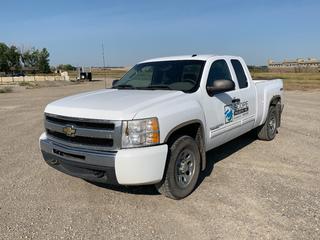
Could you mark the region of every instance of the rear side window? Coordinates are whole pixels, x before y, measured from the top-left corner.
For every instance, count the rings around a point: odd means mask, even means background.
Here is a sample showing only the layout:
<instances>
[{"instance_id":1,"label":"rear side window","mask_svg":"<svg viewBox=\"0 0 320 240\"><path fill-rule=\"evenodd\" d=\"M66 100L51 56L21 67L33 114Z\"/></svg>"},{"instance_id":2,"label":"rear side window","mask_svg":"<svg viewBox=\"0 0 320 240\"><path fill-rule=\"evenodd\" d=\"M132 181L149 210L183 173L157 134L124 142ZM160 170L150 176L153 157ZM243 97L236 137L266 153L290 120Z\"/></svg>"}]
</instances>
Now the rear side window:
<instances>
[{"instance_id":1,"label":"rear side window","mask_svg":"<svg viewBox=\"0 0 320 240\"><path fill-rule=\"evenodd\" d=\"M238 60L232 59L234 60L231 60L232 65L236 74L237 80L238 80L239 88L244 88L248 87L248 83L247 78L246 76L243 68L242 65L239 60Z\"/></svg>"},{"instance_id":2,"label":"rear side window","mask_svg":"<svg viewBox=\"0 0 320 240\"><path fill-rule=\"evenodd\" d=\"M227 64L225 60L218 60L214 62L213 62L210 69L207 84L207 86L211 86L214 81L217 80L232 80L230 72Z\"/></svg>"}]
</instances>

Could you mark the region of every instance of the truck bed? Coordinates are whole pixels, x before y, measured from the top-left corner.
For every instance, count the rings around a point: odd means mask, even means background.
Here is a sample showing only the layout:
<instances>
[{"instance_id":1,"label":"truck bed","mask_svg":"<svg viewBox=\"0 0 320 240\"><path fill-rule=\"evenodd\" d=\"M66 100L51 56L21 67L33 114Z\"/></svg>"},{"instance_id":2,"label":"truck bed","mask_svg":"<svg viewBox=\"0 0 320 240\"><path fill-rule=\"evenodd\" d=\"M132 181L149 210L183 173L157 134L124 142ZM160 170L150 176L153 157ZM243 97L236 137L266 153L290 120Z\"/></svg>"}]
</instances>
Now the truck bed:
<instances>
[{"instance_id":1,"label":"truck bed","mask_svg":"<svg viewBox=\"0 0 320 240\"><path fill-rule=\"evenodd\" d=\"M255 126L259 126L259 125L263 124L266 118L266 114L268 113L269 103L270 99L274 96L278 95L280 96L282 95L283 87L283 83L282 79L274 79L272 80L253 80L254 83L256 87L256 96L257 94L256 100L257 106L256 121Z\"/></svg>"}]
</instances>

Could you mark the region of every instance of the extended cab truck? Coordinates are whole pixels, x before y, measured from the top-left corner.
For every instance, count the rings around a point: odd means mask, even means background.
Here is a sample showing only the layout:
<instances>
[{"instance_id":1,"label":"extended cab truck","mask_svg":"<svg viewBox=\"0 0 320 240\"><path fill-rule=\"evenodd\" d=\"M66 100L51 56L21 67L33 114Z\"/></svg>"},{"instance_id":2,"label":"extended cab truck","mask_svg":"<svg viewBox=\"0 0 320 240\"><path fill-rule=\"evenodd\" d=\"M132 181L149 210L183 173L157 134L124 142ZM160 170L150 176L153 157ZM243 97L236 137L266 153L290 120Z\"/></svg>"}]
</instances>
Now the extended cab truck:
<instances>
[{"instance_id":1,"label":"extended cab truck","mask_svg":"<svg viewBox=\"0 0 320 240\"><path fill-rule=\"evenodd\" d=\"M258 138L264 140L272 140L276 135L280 122L283 105L283 80L268 80L253 81L246 65L242 58L234 56L194 55L153 59L142 62L136 65L119 80L114 82L112 88L95 91L64 98L49 104L45 109L45 131L40 137L40 146L44 159L51 166L67 174L85 179L90 181L126 185L139 185L154 184L160 193L174 199L181 199L190 194L195 187L200 171L206 168L206 152L256 128Z\"/></svg>"}]
</instances>

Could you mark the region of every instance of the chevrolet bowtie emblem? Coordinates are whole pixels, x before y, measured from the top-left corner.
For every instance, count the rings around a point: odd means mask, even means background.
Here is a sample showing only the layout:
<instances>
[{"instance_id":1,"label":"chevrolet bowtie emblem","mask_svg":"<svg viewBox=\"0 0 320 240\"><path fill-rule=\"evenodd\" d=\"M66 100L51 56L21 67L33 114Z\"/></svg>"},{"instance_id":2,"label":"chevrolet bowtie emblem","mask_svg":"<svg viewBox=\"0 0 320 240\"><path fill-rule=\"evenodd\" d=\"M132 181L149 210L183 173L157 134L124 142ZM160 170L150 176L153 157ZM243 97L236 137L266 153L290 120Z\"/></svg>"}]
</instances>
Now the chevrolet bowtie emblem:
<instances>
[{"instance_id":1,"label":"chevrolet bowtie emblem","mask_svg":"<svg viewBox=\"0 0 320 240\"><path fill-rule=\"evenodd\" d=\"M63 128L63 132L66 136L71 137L75 137L76 131L76 129L72 126L67 126Z\"/></svg>"}]
</instances>

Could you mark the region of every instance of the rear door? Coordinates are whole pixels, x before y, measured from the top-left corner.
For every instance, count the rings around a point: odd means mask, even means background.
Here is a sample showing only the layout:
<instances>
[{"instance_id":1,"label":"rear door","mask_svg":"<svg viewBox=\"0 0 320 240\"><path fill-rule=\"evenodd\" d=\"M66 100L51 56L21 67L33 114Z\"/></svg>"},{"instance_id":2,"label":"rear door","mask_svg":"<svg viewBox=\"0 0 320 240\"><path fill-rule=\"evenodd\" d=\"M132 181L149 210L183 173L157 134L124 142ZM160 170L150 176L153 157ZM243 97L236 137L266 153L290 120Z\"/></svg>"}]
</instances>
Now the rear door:
<instances>
[{"instance_id":1,"label":"rear door","mask_svg":"<svg viewBox=\"0 0 320 240\"><path fill-rule=\"evenodd\" d=\"M242 134L249 131L253 128L255 120L256 106L256 92L255 87L251 79L251 76L247 68L244 64L245 64L243 60L234 58L230 60L231 64L233 73L237 81L239 90L238 89L238 94L239 102L233 106L234 108L234 115L238 117L238 120L241 120L241 126L240 133Z\"/></svg>"}]
</instances>

